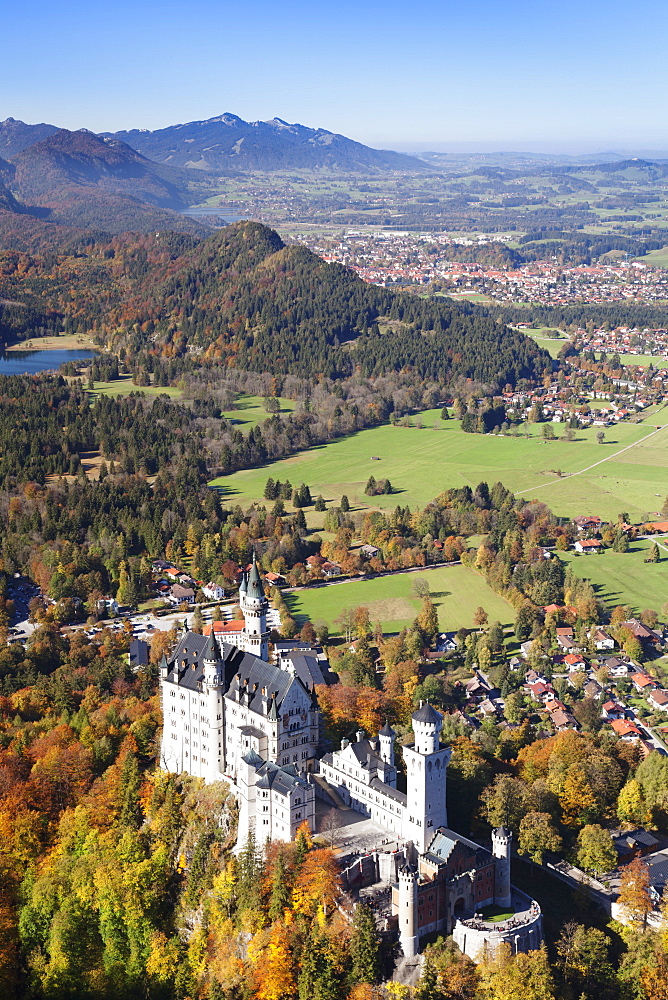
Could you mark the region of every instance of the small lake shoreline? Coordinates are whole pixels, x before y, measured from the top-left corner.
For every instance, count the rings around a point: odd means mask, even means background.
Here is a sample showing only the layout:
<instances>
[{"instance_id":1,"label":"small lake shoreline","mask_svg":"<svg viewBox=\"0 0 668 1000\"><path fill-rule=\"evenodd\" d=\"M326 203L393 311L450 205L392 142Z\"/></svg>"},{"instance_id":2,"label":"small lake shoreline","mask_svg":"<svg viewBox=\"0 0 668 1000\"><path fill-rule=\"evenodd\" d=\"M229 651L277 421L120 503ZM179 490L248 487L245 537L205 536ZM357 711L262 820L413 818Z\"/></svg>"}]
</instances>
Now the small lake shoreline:
<instances>
[{"instance_id":1,"label":"small lake shoreline","mask_svg":"<svg viewBox=\"0 0 668 1000\"><path fill-rule=\"evenodd\" d=\"M100 347L88 338L80 335L63 335L61 336L49 336L41 338L35 337L8 345L3 348L3 353L35 351L62 351L66 350L87 351L99 351Z\"/></svg>"},{"instance_id":2,"label":"small lake shoreline","mask_svg":"<svg viewBox=\"0 0 668 1000\"><path fill-rule=\"evenodd\" d=\"M11 351L7 350L0 351L0 375L13 375L36 374L43 372L55 372L64 364L71 362L83 365L91 361L96 356L96 351L84 348L70 349L60 347L44 350L32 348Z\"/></svg>"}]
</instances>

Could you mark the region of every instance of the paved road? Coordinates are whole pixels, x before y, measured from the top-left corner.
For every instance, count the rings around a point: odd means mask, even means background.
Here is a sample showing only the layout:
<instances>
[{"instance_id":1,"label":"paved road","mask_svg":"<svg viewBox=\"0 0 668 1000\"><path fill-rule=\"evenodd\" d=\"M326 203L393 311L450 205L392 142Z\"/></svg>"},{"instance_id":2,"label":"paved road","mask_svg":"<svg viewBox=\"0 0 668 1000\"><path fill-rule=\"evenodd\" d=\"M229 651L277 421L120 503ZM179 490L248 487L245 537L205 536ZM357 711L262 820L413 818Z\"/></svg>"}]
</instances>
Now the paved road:
<instances>
[{"instance_id":1,"label":"paved road","mask_svg":"<svg viewBox=\"0 0 668 1000\"><path fill-rule=\"evenodd\" d=\"M637 441L613 453L583 469L548 482L520 491L516 491L516 496L548 487L557 483L567 481L577 476L581 475L602 464L618 456L644 442L664 429L662 425L656 429Z\"/></svg>"}]
</instances>

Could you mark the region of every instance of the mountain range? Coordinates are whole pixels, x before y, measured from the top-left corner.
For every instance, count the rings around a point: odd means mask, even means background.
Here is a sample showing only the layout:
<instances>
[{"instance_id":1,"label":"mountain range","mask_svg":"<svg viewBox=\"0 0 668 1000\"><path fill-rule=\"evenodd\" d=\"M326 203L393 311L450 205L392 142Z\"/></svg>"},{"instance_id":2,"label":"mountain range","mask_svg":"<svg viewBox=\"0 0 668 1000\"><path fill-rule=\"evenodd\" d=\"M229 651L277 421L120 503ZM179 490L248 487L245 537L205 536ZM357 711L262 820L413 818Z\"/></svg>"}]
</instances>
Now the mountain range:
<instances>
[{"instance_id":1,"label":"mountain range","mask_svg":"<svg viewBox=\"0 0 668 1000\"><path fill-rule=\"evenodd\" d=\"M85 129L70 131L47 123L27 124L11 117L0 123L0 232L5 246L32 246L41 239L55 236L48 228L54 225L116 233L129 230L148 232L157 229L204 234L210 228L179 213L201 199L200 182L211 184L217 176L241 174L249 170L272 171L287 167L375 173L422 171L430 169L417 159L399 153L372 149L338 134L276 120L249 123L230 113L215 118L153 131L135 130L97 135Z\"/></svg>"},{"instance_id":2,"label":"mountain range","mask_svg":"<svg viewBox=\"0 0 668 1000\"><path fill-rule=\"evenodd\" d=\"M151 159L176 166L215 171L234 169L271 171L283 168L328 168L353 172L426 171L428 166L416 158L392 151L374 149L346 137L321 128L315 129L298 124L290 124L277 117L268 121L247 122L233 114L227 113L213 118L176 125L154 131L139 129L103 134L122 141Z\"/></svg>"}]
</instances>

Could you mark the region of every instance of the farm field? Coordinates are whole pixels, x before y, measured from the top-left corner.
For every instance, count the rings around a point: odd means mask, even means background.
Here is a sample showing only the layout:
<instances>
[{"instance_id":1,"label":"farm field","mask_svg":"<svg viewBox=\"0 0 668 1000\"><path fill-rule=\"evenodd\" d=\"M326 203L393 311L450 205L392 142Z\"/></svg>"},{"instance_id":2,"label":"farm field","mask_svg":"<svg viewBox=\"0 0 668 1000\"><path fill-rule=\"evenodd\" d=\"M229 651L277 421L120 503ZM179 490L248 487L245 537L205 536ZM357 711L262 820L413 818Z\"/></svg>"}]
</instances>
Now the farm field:
<instances>
[{"instance_id":1,"label":"farm field","mask_svg":"<svg viewBox=\"0 0 668 1000\"><path fill-rule=\"evenodd\" d=\"M165 394L172 398L180 398L182 390L172 387L144 386L138 386L132 383L132 376L127 375L115 380L104 382L94 382L94 388L88 391L92 398L99 396L109 396L116 397L138 392L147 395L154 396Z\"/></svg>"},{"instance_id":2,"label":"farm field","mask_svg":"<svg viewBox=\"0 0 668 1000\"><path fill-rule=\"evenodd\" d=\"M647 416L642 424L625 424L605 429L605 444L596 444L596 427L577 432L575 442L542 440L542 425L529 425L527 438L523 428L517 438L463 433L458 420L440 421L440 410L434 409L412 417L413 425L420 418L423 427L382 425L251 470L245 470L213 480L210 485L219 489L226 500L243 505L262 500L266 478L288 480L294 485L307 482L314 497L321 493L327 502L338 504L342 495L347 495L353 509L393 509L397 504L421 508L446 488L487 481L490 485L497 480L526 498L543 500L559 515L572 517L584 512L615 520L619 511L626 511L638 521L660 509L668 490L668 426L644 443L638 443L665 420L668 425L668 410ZM369 476L389 478L395 491L392 495L374 497L372 504L363 492ZM567 474L577 473L602 460L606 460L589 471L571 478ZM636 446L614 458L615 453L629 445Z\"/></svg>"},{"instance_id":3,"label":"farm field","mask_svg":"<svg viewBox=\"0 0 668 1000\"><path fill-rule=\"evenodd\" d=\"M283 593L291 611L298 622L305 619L326 621L333 635L339 633L334 621L344 609L367 606L372 623L380 622L384 631L393 632L411 624L421 608L421 600L412 596L412 582L418 577L428 581L432 597L437 608L442 630L450 630L472 626L474 613L479 606L485 607L490 621L498 620L507 625L514 621L514 610L505 600L490 590L482 577L473 570L460 565L429 568L413 572L403 572L366 580L358 580L316 588Z\"/></svg>"},{"instance_id":4,"label":"farm field","mask_svg":"<svg viewBox=\"0 0 668 1000\"><path fill-rule=\"evenodd\" d=\"M628 553L615 553L609 548L599 555L578 555L573 552L559 553L559 557L572 566L574 572L579 576L590 580L597 596L609 609L621 604L629 604L636 613L650 607L660 613L662 607L668 600L668 552L660 548L662 560L658 563L644 563L653 541L643 539L632 543Z\"/></svg>"}]
</instances>

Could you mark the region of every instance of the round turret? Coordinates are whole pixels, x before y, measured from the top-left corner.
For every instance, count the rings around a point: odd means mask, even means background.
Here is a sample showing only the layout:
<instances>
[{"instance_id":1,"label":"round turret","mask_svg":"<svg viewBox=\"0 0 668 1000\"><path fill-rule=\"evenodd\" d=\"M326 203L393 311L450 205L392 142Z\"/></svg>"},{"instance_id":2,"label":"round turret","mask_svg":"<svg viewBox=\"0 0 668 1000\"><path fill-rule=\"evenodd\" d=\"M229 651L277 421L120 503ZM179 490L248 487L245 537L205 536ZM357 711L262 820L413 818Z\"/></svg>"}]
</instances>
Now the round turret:
<instances>
[{"instance_id":1,"label":"round turret","mask_svg":"<svg viewBox=\"0 0 668 1000\"><path fill-rule=\"evenodd\" d=\"M512 838L512 832L503 826L492 831L492 853L496 859L495 866L495 904L505 908L512 906L512 893L510 879L510 857Z\"/></svg>"},{"instance_id":2,"label":"round turret","mask_svg":"<svg viewBox=\"0 0 668 1000\"><path fill-rule=\"evenodd\" d=\"M422 754L431 754L440 748L440 735L444 717L427 702L420 703L420 707L412 714L412 724L415 740L415 750Z\"/></svg>"},{"instance_id":3,"label":"round turret","mask_svg":"<svg viewBox=\"0 0 668 1000\"><path fill-rule=\"evenodd\" d=\"M398 918L400 942L405 957L410 958L416 956L418 949L417 923L418 915L418 893L417 889L418 877L417 871L409 864L400 869L398 873Z\"/></svg>"},{"instance_id":4,"label":"round turret","mask_svg":"<svg viewBox=\"0 0 668 1000\"><path fill-rule=\"evenodd\" d=\"M218 644L215 638L213 624L204 650L202 656L204 668L204 679L206 684L210 686L216 686L221 682L222 674L222 661Z\"/></svg>"},{"instance_id":5,"label":"round turret","mask_svg":"<svg viewBox=\"0 0 668 1000\"><path fill-rule=\"evenodd\" d=\"M391 765L394 765L394 745L395 733L386 720L383 727L378 734L378 738L380 749L380 755L382 760Z\"/></svg>"}]
</instances>

